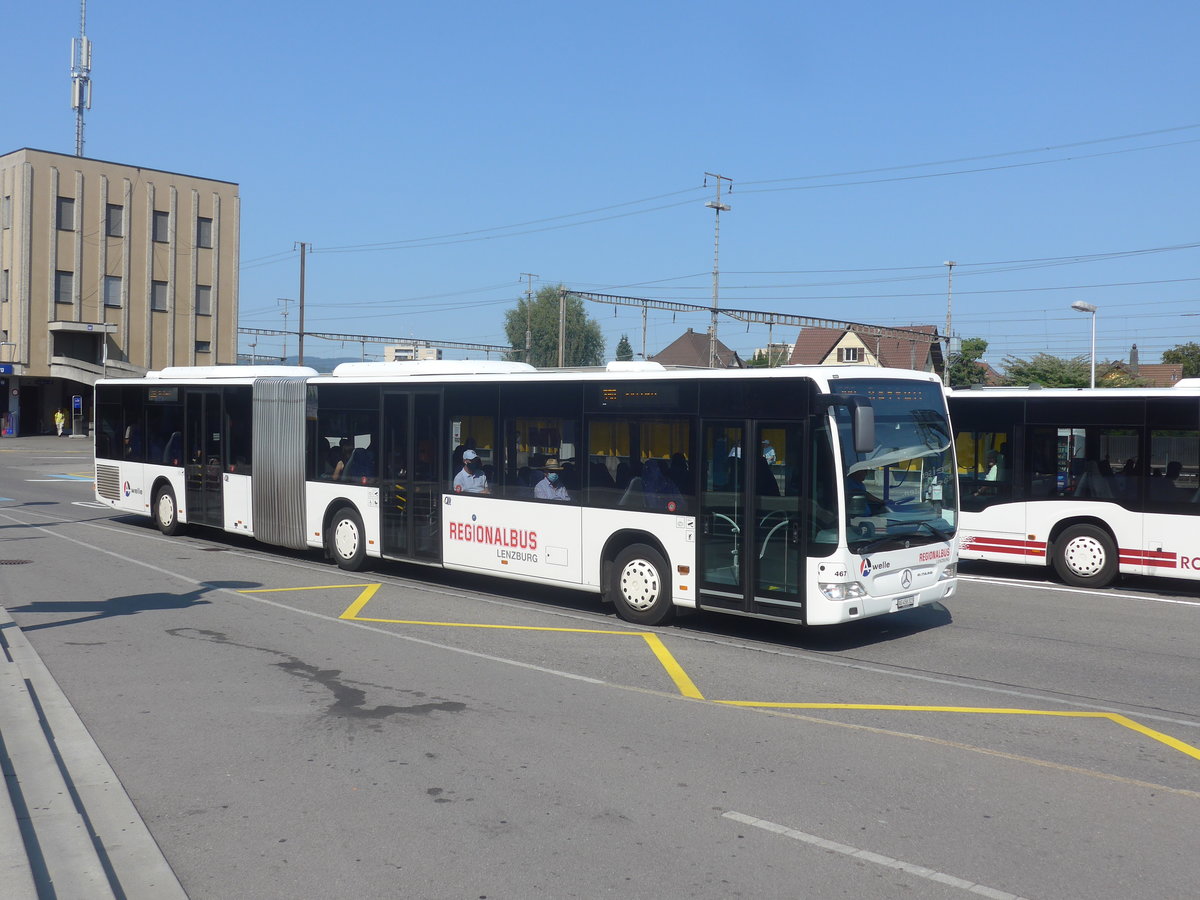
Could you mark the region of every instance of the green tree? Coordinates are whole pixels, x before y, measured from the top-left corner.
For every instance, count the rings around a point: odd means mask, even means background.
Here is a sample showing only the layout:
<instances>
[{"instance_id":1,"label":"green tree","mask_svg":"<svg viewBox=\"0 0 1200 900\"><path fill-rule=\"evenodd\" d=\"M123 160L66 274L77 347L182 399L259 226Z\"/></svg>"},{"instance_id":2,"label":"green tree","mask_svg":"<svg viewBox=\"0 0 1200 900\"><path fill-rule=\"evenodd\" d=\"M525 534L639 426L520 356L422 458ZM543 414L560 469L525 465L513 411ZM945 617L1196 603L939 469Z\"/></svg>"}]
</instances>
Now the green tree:
<instances>
[{"instance_id":1,"label":"green tree","mask_svg":"<svg viewBox=\"0 0 1200 900\"><path fill-rule=\"evenodd\" d=\"M767 352L756 350L753 357L746 362L747 367L762 367L766 368L787 365L789 352L785 346L772 345Z\"/></svg>"},{"instance_id":2,"label":"green tree","mask_svg":"<svg viewBox=\"0 0 1200 900\"><path fill-rule=\"evenodd\" d=\"M616 348L615 355L616 360L621 361L631 361L634 355L632 347L626 334L622 334Z\"/></svg>"},{"instance_id":3,"label":"green tree","mask_svg":"<svg viewBox=\"0 0 1200 900\"><path fill-rule=\"evenodd\" d=\"M526 329L531 333L531 355L528 361L538 367L557 366L559 357L560 286L542 287L529 303L524 297L505 316L505 334L512 348L508 358L517 361L526 361ZM569 366L597 366L603 363L605 349L603 336L599 324L586 314L582 299L568 294L565 300L565 340L564 365Z\"/></svg>"},{"instance_id":4,"label":"green tree","mask_svg":"<svg viewBox=\"0 0 1200 900\"><path fill-rule=\"evenodd\" d=\"M988 342L981 338L965 338L960 342L959 352L950 355L949 384L953 387L968 387L972 385L985 383L986 378L985 369L981 362L982 358L988 347Z\"/></svg>"},{"instance_id":5,"label":"green tree","mask_svg":"<svg viewBox=\"0 0 1200 900\"><path fill-rule=\"evenodd\" d=\"M1200 377L1200 345L1195 342L1188 342L1169 349L1162 353L1162 363L1183 364L1183 378Z\"/></svg>"},{"instance_id":6,"label":"green tree","mask_svg":"<svg viewBox=\"0 0 1200 900\"><path fill-rule=\"evenodd\" d=\"M1082 356L1066 359L1044 353L1040 353L1028 359L1011 356L1006 356L1003 362L1006 384L1023 386L1037 384L1047 387L1088 387L1090 383L1090 357Z\"/></svg>"}]
</instances>

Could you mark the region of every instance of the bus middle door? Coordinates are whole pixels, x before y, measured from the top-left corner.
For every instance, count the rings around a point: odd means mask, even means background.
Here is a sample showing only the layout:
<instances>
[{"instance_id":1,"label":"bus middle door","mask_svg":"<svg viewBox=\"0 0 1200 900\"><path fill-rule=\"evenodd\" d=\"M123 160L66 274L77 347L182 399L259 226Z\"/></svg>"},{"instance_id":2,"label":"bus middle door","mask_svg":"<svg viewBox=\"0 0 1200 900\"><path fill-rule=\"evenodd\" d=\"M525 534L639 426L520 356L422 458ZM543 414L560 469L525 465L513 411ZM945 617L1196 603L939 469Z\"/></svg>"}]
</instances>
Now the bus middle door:
<instances>
[{"instance_id":1,"label":"bus middle door","mask_svg":"<svg viewBox=\"0 0 1200 900\"><path fill-rule=\"evenodd\" d=\"M443 478L438 466L443 455L438 444L441 397L437 392L388 392L383 396L383 455L380 487L382 550L387 557L440 560L440 502Z\"/></svg>"},{"instance_id":2,"label":"bus middle door","mask_svg":"<svg viewBox=\"0 0 1200 900\"><path fill-rule=\"evenodd\" d=\"M221 395L220 390L188 389L185 403L185 497L187 522L222 527L224 523L223 514L222 478L224 469L222 432Z\"/></svg>"}]
</instances>

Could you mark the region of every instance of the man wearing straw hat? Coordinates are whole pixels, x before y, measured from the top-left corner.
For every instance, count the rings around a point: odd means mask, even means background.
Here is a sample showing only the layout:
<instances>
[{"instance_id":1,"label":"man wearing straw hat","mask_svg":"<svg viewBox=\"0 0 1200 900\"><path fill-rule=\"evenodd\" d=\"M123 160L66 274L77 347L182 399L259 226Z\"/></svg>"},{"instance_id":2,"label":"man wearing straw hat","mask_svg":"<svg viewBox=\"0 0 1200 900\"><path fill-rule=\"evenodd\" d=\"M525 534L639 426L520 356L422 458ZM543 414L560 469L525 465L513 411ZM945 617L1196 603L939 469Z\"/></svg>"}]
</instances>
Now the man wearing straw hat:
<instances>
[{"instance_id":1,"label":"man wearing straw hat","mask_svg":"<svg viewBox=\"0 0 1200 900\"><path fill-rule=\"evenodd\" d=\"M540 499L569 501L570 497L567 490L560 480L563 469L557 458L551 457L546 459L541 468L545 477L534 486L534 497Z\"/></svg>"}]
</instances>

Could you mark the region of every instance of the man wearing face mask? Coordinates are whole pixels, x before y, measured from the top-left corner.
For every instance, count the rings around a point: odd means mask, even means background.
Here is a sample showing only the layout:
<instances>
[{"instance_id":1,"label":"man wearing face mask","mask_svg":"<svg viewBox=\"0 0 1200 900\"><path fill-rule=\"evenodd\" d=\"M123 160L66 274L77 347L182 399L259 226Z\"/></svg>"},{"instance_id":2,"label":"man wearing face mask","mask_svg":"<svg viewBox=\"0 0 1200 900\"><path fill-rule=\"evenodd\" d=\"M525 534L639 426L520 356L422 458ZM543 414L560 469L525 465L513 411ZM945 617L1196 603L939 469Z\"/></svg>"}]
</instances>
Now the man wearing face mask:
<instances>
[{"instance_id":1,"label":"man wearing face mask","mask_svg":"<svg viewBox=\"0 0 1200 900\"><path fill-rule=\"evenodd\" d=\"M453 482L453 490L457 493L467 493L486 494L490 493L487 478L477 454L474 450L466 449L462 456L462 468L456 475Z\"/></svg>"},{"instance_id":2,"label":"man wearing face mask","mask_svg":"<svg viewBox=\"0 0 1200 900\"><path fill-rule=\"evenodd\" d=\"M551 457L546 460L542 468L545 477L534 486L534 497L540 499L569 501L570 497L566 488L561 482L561 473L563 469L556 458Z\"/></svg>"}]
</instances>

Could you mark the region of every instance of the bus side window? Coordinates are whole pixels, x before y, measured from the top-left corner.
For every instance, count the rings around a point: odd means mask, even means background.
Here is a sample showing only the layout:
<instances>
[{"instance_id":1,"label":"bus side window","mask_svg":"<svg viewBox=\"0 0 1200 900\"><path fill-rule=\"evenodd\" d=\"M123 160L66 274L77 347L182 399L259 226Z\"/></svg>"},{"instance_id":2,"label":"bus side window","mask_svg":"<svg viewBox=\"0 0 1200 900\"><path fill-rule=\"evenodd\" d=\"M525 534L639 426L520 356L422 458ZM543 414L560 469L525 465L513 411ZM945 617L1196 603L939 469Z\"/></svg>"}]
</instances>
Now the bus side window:
<instances>
[{"instance_id":1,"label":"bus side window","mask_svg":"<svg viewBox=\"0 0 1200 900\"><path fill-rule=\"evenodd\" d=\"M970 431L956 434L956 448L959 456L960 478L963 488L960 500L963 510L978 511L996 503L1009 500L1012 495L1012 462L1009 450L1011 435L1006 432Z\"/></svg>"}]
</instances>

